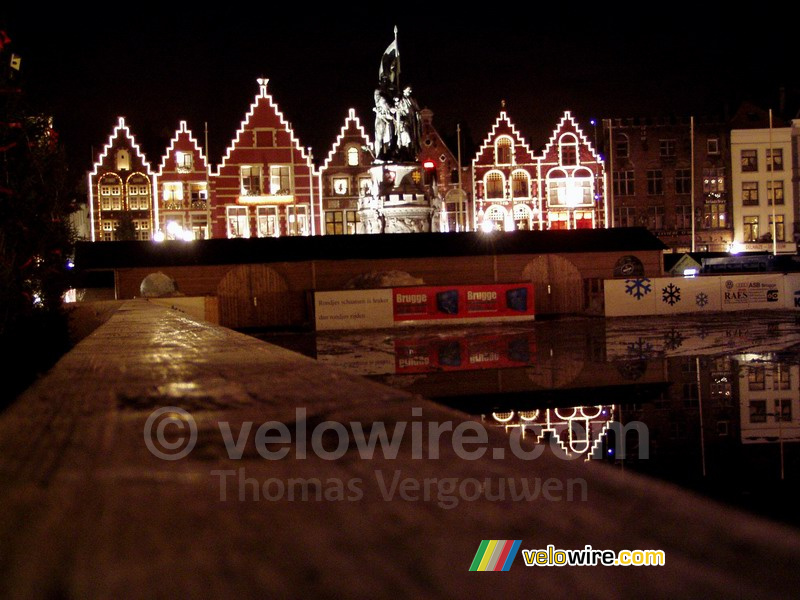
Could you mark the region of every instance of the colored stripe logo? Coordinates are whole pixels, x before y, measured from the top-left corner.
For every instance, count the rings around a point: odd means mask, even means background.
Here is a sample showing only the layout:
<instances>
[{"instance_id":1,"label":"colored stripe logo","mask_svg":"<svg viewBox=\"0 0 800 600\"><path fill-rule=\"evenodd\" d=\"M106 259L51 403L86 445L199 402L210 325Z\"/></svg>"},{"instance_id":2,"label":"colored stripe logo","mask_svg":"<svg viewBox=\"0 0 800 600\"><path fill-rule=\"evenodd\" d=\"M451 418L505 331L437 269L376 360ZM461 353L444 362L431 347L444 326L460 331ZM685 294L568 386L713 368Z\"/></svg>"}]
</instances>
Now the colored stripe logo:
<instances>
[{"instance_id":1,"label":"colored stripe logo","mask_svg":"<svg viewBox=\"0 0 800 600\"><path fill-rule=\"evenodd\" d=\"M509 571L512 564L521 544L521 540L483 540L481 543L469 569L471 571Z\"/></svg>"}]
</instances>

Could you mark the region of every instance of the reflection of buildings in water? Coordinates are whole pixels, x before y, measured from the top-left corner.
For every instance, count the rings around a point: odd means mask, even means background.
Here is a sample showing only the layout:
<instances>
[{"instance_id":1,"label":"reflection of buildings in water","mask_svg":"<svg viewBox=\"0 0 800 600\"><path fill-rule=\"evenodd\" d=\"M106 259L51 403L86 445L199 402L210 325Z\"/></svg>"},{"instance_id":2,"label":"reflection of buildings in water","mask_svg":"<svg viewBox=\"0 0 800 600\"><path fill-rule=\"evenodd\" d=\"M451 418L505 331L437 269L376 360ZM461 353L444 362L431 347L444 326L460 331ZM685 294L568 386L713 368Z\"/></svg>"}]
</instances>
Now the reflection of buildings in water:
<instances>
[{"instance_id":1,"label":"reflection of buildings in water","mask_svg":"<svg viewBox=\"0 0 800 600\"><path fill-rule=\"evenodd\" d=\"M739 404L741 424L741 441L746 444L791 442L800 441L800 365L778 361L774 355L745 354L740 356L738 367Z\"/></svg>"},{"instance_id":2,"label":"reflection of buildings in water","mask_svg":"<svg viewBox=\"0 0 800 600\"><path fill-rule=\"evenodd\" d=\"M483 419L499 427L505 428L507 432L515 428L522 429L522 437L535 436L537 444L545 443L550 439L556 440L561 451L570 458L585 456L585 460L597 457L597 451L601 447L608 428L614 420L614 405L609 405L547 408L533 410L496 412L489 415L483 415Z\"/></svg>"}]
</instances>

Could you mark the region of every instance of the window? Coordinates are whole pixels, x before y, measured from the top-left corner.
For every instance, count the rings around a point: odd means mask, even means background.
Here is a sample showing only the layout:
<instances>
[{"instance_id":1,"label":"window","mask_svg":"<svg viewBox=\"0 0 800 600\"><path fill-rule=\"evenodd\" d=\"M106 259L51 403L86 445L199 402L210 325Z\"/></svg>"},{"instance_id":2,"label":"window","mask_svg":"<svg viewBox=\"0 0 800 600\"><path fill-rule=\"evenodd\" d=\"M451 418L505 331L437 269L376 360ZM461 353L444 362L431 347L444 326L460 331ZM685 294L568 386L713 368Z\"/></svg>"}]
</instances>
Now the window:
<instances>
[{"instance_id":1,"label":"window","mask_svg":"<svg viewBox=\"0 0 800 600\"><path fill-rule=\"evenodd\" d=\"M325 213L326 235L339 235L344 234L344 226L343 211L326 211Z\"/></svg>"},{"instance_id":2,"label":"window","mask_svg":"<svg viewBox=\"0 0 800 600\"><path fill-rule=\"evenodd\" d=\"M768 205L772 205L774 200L775 205L784 205L784 183L781 179L777 181L767 181L767 191Z\"/></svg>"},{"instance_id":3,"label":"window","mask_svg":"<svg viewBox=\"0 0 800 600\"><path fill-rule=\"evenodd\" d=\"M352 146L347 149L347 166L358 166L360 161L360 155L359 150L356 146Z\"/></svg>"},{"instance_id":4,"label":"window","mask_svg":"<svg viewBox=\"0 0 800 600\"><path fill-rule=\"evenodd\" d=\"M704 194L719 197L725 190L725 186L724 167L709 167L703 169L703 190Z\"/></svg>"},{"instance_id":5,"label":"window","mask_svg":"<svg viewBox=\"0 0 800 600\"><path fill-rule=\"evenodd\" d=\"M747 149L741 151L741 170L744 172L753 172L758 170L757 151L754 149Z\"/></svg>"},{"instance_id":6,"label":"window","mask_svg":"<svg viewBox=\"0 0 800 600\"><path fill-rule=\"evenodd\" d=\"M287 218L288 222L287 226L289 235L295 235L306 236L310 235L309 222L306 207L304 206L287 206Z\"/></svg>"},{"instance_id":7,"label":"window","mask_svg":"<svg viewBox=\"0 0 800 600\"><path fill-rule=\"evenodd\" d=\"M332 186L334 194L339 195L347 195L349 191L349 178L345 177L335 177L332 181Z\"/></svg>"},{"instance_id":8,"label":"window","mask_svg":"<svg viewBox=\"0 0 800 600\"><path fill-rule=\"evenodd\" d=\"M691 170L685 168L675 169L675 190L676 194L687 194L691 193Z\"/></svg>"},{"instance_id":9,"label":"window","mask_svg":"<svg viewBox=\"0 0 800 600\"><path fill-rule=\"evenodd\" d=\"M660 230L664 228L664 220L665 208L662 206L657 206L655 207L648 207L647 212L648 224L648 228L652 230Z\"/></svg>"},{"instance_id":10,"label":"window","mask_svg":"<svg viewBox=\"0 0 800 600\"><path fill-rule=\"evenodd\" d=\"M205 209L207 206L207 191L206 184L190 184L190 193L191 209Z\"/></svg>"},{"instance_id":11,"label":"window","mask_svg":"<svg viewBox=\"0 0 800 600\"><path fill-rule=\"evenodd\" d=\"M485 179L486 195L487 199L502 199L504 196L504 182L502 174L494 172L495 173L488 173Z\"/></svg>"},{"instance_id":12,"label":"window","mask_svg":"<svg viewBox=\"0 0 800 600\"><path fill-rule=\"evenodd\" d=\"M148 180L145 176L139 173L134 173L129 177L127 185L128 205L128 210L150 210L150 188Z\"/></svg>"},{"instance_id":13,"label":"window","mask_svg":"<svg viewBox=\"0 0 800 600\"><path fill-rule=\"evenodd\" d=\"M270 166L270 194L279 195L292 195L290 171L289 166L275 165Z\"/></svg>"},{"instance_id":14,"label":"window","mask_svg":"<svg viewBox=\"0 0 800 600\"><path fill-rule=\"evenodd\" d=\"M149 220L134 220L134 227L136 231L136 239L143 241L148 241L150 238L150 224Z\"/></svg>"},{"instance_id":15,"label":"window","mask_svg":"<svg viewBox=\"0 0 800 600\"><path fill-rule=\"evenodd\" d=\"M770 215L769 220L769 230L770 236L774 232L775 237L775 241L783 242L785 238L785 230L784 215L775 215L774 228L773 227L773 217L774 216Z\"/></svg>"},{"instance_id":16,"label":"window","mask_svg":"<svg viewBox=\"0 0 800 600\"><path fill-rule=\"evenodd\" d=\"M255 165L244 165L240 167L241 195L248 196L257 196L262 194L261 175L261 166ZM242 236L233 236L237 238Z\"/></svg>"},{"instance_id":17,"label":"window","mask_svg":"<svg viewBox=\"0 0 800 600\"><path fill-rule=\"evenodd\" d=\"M280 234L277 207L271 206L258 206L256 215L257 237L276 237Z\"/></svg>"},{"instance_id":18,"label":"window","mask_svg":"<svg viewBox=\"0 0 800 600\"><path fill-rule=\"evenodd\" d=\"M778 148L773 148L772 150L768 149L766 151L766 159L767 171L784 171L783 156L783 150Z\"/></svg>"},{"instance_id":19,"label":"window","mask_svg":"<svg viewBox=\"0 0 800 600\"><path fill-rule=\"evenodd\" d=\"M529 230L532 216L531 208L524 204L520 204L513 207L513 217L515 225L515 229L520 230Z\"/></svg>"},{"instance_id":20,"label":"window","mask_svg":"<svg viewBox=\"0 0 800 600\"><path fill-rule=\"evenodd\" d=\"M636 227L636 212L634 207L615 207L615 227Z\"/></svg>"},{"instance_id":21,"label":"window","mask_svg":"<svg viewBox=\"0 0 800 600\"><path fill-rule=\"evenodd\" d=\"M792 420L791 399L786 398L782 399L775 399L775 408L774 413L776 421L789 422Z\"/></svg>"},{"instance_id":22,"label":"window","mask_svg":"<svg viewBox=\"0 0 800 600\"><path fill-rule=\"evenodd\" d=\"M345 234L353 234L357 233L357 227L358 219L356 211L345 211L346 226Z\"/></svg>"},{"instance_id":23,"label":"window","mask_svg":"<svg viewBox=\"0 0 800 600\"><path fill-rule=\"evenodd\" d=\"M116 159L116 170L130 170L130 154L128 150L124 149L119 149L116 153L115 157Z\"/></svg>"},{"instance_id":24,"label":"window","mask_svg":"<svg viewBox=\"0 0 800 600\"><path fill-rule=\"evenodd\" d=\"M690 383L683 383L682 388L683 394L683 404L684 408L697 408L699 404L698 384L695 382Z\"/></svg>"},{"instance_id":25,"label":"window","mask_svg":"<svg viewBox=\"0 0 800 600\"><path fill-rule=\"evenodd\" d=\"M750 423L766 423L766 400L751 400L749 403L749 409L750 413L749 417Z\"/></svg>"},{"instance_id":26,"label":"window","mask_svg":"<svg viewBox=\"0 0 800 600\"><path fill-rule=\"evenodd\" d=\"M723 229L727 227L727 217L726 208L724 203L713 203L704 205L703 221L702 225L704 229Z\"/></svg>"},{"instance_id":27,"label":"window","mask_svg":"<svg viewBox=\"0 0 800 600\"><path fill-rule=\"evenodd\" d=\"M182 208L183 200L183 185L179 182L175 182L167 183L163 183L162 191L164 206L164 208L168 210L176 210Z\"/></svg>"},{"instance_id":28,"label":"window","mask_svg":"<svg viewBox=\"0 0 800 600\"><path fill-rule=\"evenodd\" d=\"M659 169L654 170L648 170L646 174L647 176L647 191L648 195L659 195L663 194L663 172Z\"/></svg>"},{"instance_id":29,"label":"window","mask_svg":"<svg viewBox=\"0 0 800 600\"><path fill-rule=\"evenodd\" d=\"M742 204L745 206L755 206L759 204L758 191L758 182L743 181L742 184Z\"/></svg>"},{"instance_id":30,"label":"window","mask_svg":"<svg viewBox=\"0 0 800 600\"><path fill-rule=\"evenodd\" d=\"M530 196L529 185L529 178L527 172L517 171L512 174L512 198L527 198Z\"/></svg>"},{"instance_id":31,"label":"window","mask_svg":"<svg viewBox=\"0 0 800 600\"><path fill-rule=\"evenodd\" d=\"M782 365L775 367L773 371L773 389L778 390L790 390L790 366L781 364Z\"/></svg>"},{"instance_id":32,"label":"window","mask_svg":"<svg viewBox=\"0 0 800 600\"><path fill-rule=\"evenodd\" d=\"M194 239L198 240L207 239L208 221L205 215L192 214L191 217L191 229L194 235Z\"/></svg>"},{"instance_id":33,"label":"window","mask_svg":"<svg viewBox=\"0 0 800 600\"><path fill-rule=\"evenodd\" d=\"M743 237L745 242L756 242L759 235L758 216L745 216L743 219Z\"/></svg>"},{"instance_id":34,"label":"window","mask_svg":"<svg viewBox=\"0 0 800 600\"><path fill-rule=\"evenodd\" d=\"M227 232L228 238L249 238L250 234L249 221L247 207L233 206L227 206L226 210Z\"/></svg>"},{"instance_id":35,"label":"window","mask_svg":"<svg viewBox=\"0 0 800 600\"><path fill-rule=\"evenodd\" d=\"M501 137L496 142L495 150L496 152L496 164L512 164L512 142L510 138L506 137Z\"/></svg>"},{"instance_id":36,"label":"window","mask_svg":"<svg viewBox=\"0 0 800 600\"><path fill-rule=\"evenodd\" d=\"M365 196L370 194L371 182L371 177L359 177L359 190L361 194Z\"/></svg>"},{"instance_id":37,"label":"window","mask_svg":"<svg viewBox=\"0 0 800 600\"><path fill-rule=\"evenodd\" d=\"M677 205L675 209L676 220L675 224L677 229L691 229L692 225L692 219L691 206L683 205Z\"/></svg>"},{"instance_id":38,"label":"window","mask_svg":"<svg viewBox=\"0 0 800 600\"><path fill-rule=\"evenodd\" d=\"M615 151L616 157L621 158L629 158L629 141L628 136L624 134L620 134L618 138L615 141Z\"/></svg>"},{"instance_id":39,"label":"window","mask_svg":"<svg viewBox=\"0 0 800 600\"><path fill-rule=\"evenodd\" d=\"M613 174L614 194L618 196L634 196L634 170L617 171Z\"/></svg>"},{"instance_id":40,"label":"window","mask_svg":"<svg viewBox=\"0 0 800 600\"><path fill-rule=\"evenodd\" d=\"M189 152L175 151L175 157L176 165L178 172L184 172L191 171L193 166L193 154Z\"/></svg>"},{"instance_id":41,"label":"window","mask_svg":"<svg viewBox=\"0 0 800 600\"><path fill-rule=\"evenodd\" d=\"M560 138L559 146L560 164L564 166L572 166L578 164L578 139L572 134L565 134Z\"/></svg>"},{"instance_id":42,"label":"window","mask_svg":"<svg viewBox=\"0 0 800 600\"><path fill-rule=\"evenodd\" d=\"M574 171L572 176L568 176L562 169L553 169L547 174L548 203L552 206L563 206L568 207L592 205L594 201L593 188L593 176L587 168L579 168Z\"/></svg>"},{"instance_id":43,"label":"window","mask_svg":"<svg viewBox=\"0 0 800 600\"><path fill-rule=\"evenodd\" d=\"M712 155L716 155L720 153L719 142L719 138L715 137L709 137L707 140L707 153Z\"/></svg>"},{"instance_id":44,"label":"window","mask_svg":"<svg viewBox=\"0 0 800 600\"><path fill-rule=\"evenodd\" d=\"M676 152L676 140L672 139L663 139L659 141L660 156L663 158L670 158L675 156Z\"/></svg>"}]
</instances>

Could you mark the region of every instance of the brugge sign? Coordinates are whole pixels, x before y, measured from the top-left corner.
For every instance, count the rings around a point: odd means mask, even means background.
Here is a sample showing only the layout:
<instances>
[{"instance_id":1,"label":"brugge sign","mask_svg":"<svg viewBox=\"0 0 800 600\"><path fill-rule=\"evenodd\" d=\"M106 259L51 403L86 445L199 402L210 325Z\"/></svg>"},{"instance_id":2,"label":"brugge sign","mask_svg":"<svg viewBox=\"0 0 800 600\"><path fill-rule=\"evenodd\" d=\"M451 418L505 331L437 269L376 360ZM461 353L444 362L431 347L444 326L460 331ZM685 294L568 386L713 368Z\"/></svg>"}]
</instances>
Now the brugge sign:
<instances>
[{"instance_id":1,"label":"brugge sign","mask_svg":"<svg viewBox=\"0 0 800 600\"><path fill-rule=\"evenodd\" d=\"M533 289L531 283L461 286L427 286L394 288L370 290L356 290L315 293L315 320L317 330L385 328L408 324L459 323L530 319L534 319Z\"/></svg>"}]
</instances>

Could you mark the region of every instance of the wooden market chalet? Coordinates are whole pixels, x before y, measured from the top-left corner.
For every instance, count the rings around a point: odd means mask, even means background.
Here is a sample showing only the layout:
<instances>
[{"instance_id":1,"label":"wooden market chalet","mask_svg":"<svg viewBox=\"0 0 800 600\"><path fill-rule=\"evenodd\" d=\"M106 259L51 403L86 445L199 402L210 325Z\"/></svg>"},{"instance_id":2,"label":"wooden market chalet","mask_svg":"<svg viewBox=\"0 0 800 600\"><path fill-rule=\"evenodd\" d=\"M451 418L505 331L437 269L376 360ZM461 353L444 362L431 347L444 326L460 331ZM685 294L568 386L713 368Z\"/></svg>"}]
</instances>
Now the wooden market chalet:
<instances>
[{"instance_id":1,"label":"wooden market chalet","mask_svg":"<svg viewBox=\"0 0 800 600\"><path fill-rule=\"evenodd\" d=\"M302 145L267 88L268 80L258 79L258 92L219 164L214 166L185 121L181 121L156 171L145 157L125 119L120 117L89 174L89 216L91 241L282 237L287 236L343 235L358 233L358 201L368 183L373 159L371 138L352 108L323 163L315 166L310 150ZM601 228L607 227L605 195L606 183L603 162L570 113L565 112L542 151L537 154L519 132L504 107L470 165L459 168L458 159L432 125L433 112L423 109L420 162L436 171L437 190L442 200L444 230L535 230ZM127 238L120 234L127 227Z\"/></svg>"}]
</instances>

